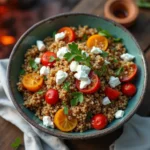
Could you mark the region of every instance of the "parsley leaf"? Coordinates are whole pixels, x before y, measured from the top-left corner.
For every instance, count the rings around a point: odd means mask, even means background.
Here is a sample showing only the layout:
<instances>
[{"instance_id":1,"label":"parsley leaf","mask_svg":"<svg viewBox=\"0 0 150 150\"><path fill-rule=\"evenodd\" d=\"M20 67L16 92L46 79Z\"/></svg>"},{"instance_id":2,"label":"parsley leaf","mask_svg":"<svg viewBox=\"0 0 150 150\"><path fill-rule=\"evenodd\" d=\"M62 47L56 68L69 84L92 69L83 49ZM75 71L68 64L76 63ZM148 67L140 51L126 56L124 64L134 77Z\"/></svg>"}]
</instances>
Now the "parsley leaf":
<instances>
[{"instance_id":1,"label":"parsley leaf","mask_svg":"<svg viewBox=\"0 0 150 150\"><path fill-rule=\"evenodd\" d=\"M42 95L44 92L45 91L39 90L40 91L36 92L37 94Z\"/></svg>"},{"instance_id":2,"label":"parsley leaf","mask_svg":"<svg viewBox=\"0 0 150 150\"><path fill-rule=\"evenodd\" d=\"M74 92L72 93L73 99L71 101L71 106L76 106L79 102L82 103L84 99L83 94L80 92Z\"/></svg>"},{"instance_id":3,"label":"parsley leaf","mask_svg":"<svg viewBox=\"0 0 150 150\"><path fill-rule=\"evenodd\" d=\"M106 57L110 54L104 51L100 54L100 55L105 58Z\"/></svg>"},{"instance_id":4,"label":"parsley leaf","mask_svg":"<svg viewBox=\"0 0 150 150\"><path fill-rule=\"evenodd\" d=\"M70 89L70 84L72 83L68 82L65 82L63 86L63 89L67 91L71 90Z\"/></svg>"},{"instance_id":5,"label":"parsley leaf","mask_svg":"<svg viewBox=\"0 0 150 150\"><path fill-rule=\"evenodd\" d=\"M48 79L46 78L48 77L44 76L44 81Z\"/></svg>"},{"instance_id":6,"label":"parsley leaf","mask_svg":"<svg viewBox=\"0 0 150 150\"><path fill-rule=\"evenodd\" d=\"M69 45L70 52L66 53L64 56L65 59L70 62L71 61L74 59L74 60L79 62L85 65L90 66L90 57L88 56L87 58L84 52L83 54L81 51L81 49L79 49L77 44L73 43L72 43L70 44Z\"/></svg>"},{"instance_id":7,"label":"parsley leaf","mask_svg":"<svg viewBox=\"0 0 150 150\"><path fill-rule=\"evenodd\" d=\"M38 68L38 66L33 59L30 59L29 63L32 68L36 71Z\"/></svg>"},{"instance_id":8,"label":"parsley leaf","mask_svg":"<svg viewBox=\"0 0 150 150\"><path fill-rule=\"evenodd\" d=\"M88 112L87 114L86 121L90 121L92 117L92 112Z\"/></svg>"},{"instance_id":9,"label":"parsley leaf","mask_svg":"<svg viewBox=\"0 0 150 150\"><path fill-rule=\"evenodd\" d=\"M123 40L120 38L114 38L114 42L121 42Z\"/></svg>"},{"instance_id":10,"label":"parsley leaf","mask_svg":"<svg viewBox=\"0 0 150 150\"><path fill-rule=\"evenodd\" d=\"M118 61L115 57L113 60L116 64Z\"/></svg>"},{"instance_id":11,"label":"parsley leaf","mask_svg":"<svg viewBox=\"0 0 150 150\"><path fill-rule=\"evenodd\" d=\"M12 148L16 149L20 146L21 142L21 139L19 137L15 139L15 140L11 145Z\"/></svg>"},{"instance_id":12,"label":"parsley leaf","mask_svg":"<svg viewBox=\"0 0 150 150\"><path fill-rule=\"evenodd\" d=\"M97 30L98 30L98 34L100 34L102 36L104 36L108 38L113 36L106 30L101 29L103 28L98 27Z\"/></svg>"},{"instance_id":13,"label":"parsley leaf","mask_svg":"<svg viewBox=\"0 0 150 150\"><path fill-rule=\"evenodd\" d=\"M68 107L63 101L62 104L64 108L63 110L65 115L68 115Z\"/></svg>"},{"instance_id":14,"label":"parsley leaf","mask_svg":"<svg viewBox=\"0 0 150 150\"><path fill-rule=\"evenodd\" d=\"M55 31L52 33L52 37L55 38L55 34L58 32Z\"/></svg>"},{"instance_id":15,"label":"parsley leaf","mask_svg":"<svg viewBox=\"0 0 150 150\"><path fill-rule=\"evenodd\" d=\"M119 76L124 70L123 66L122 68L121 66L120 68L116 70L116 76Z\"/></svg>"},{"instance_id":16,"label":"parsley leaf","mask_svg":"<svg viewBox=\"0 0 150 150\"><path fill-rule=\"evenodd\" d=\"M85 34L84 34L81 40L81 42L83 42L87 40L88 36Z\"/></svg>"},{"instance_id":17,"label":"parsley leaf","mask_svg":"<svg viewBox=\"0 0 150 150\"><path fill-rule=\"evenodd\" d=\"M24 75L25 74L25 70L23 69L20 71L20 75Z\"/></svg>"},{"instance_id":18,"label":"parsley leaf","mask_svg":"<svg viewBox=\"0 0 150 150\"><path fill-rule=\"evenodd\" d=\"M95 70L94 72L100 77L104 75L106 73L107 69L107 65L105 63L101 68L100 70Z\"/></svg>"},{"instance_id":19,"label":"parsley leaf","mask_svg":"<svg viewBox=\"0 0 150 150\"><path fill-rule=\"evenodd\" d=\"M56 60L56 59L54 56L50 56L49 62L52 62Z\"/></svg>"}]
</instances>

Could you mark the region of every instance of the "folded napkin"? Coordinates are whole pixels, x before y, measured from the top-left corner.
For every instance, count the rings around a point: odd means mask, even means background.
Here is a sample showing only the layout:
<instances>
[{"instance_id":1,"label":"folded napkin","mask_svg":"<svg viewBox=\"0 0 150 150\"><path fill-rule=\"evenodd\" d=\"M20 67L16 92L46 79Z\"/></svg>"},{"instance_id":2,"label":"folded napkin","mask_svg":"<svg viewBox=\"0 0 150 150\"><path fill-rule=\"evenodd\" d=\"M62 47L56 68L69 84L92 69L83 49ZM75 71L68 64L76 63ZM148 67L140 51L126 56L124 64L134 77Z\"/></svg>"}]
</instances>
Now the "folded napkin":
<instances>
[{"instance_id":1,"label":"folded napkin","mask_svg":"<svg viewBox=\"0 0 150 150\"><path fill-rule=\"evenodd\" d=\"M4 118L6 120L17 126L23 133L24 131L24 137L25 149L28 150L68 150L67 146L63 143L63 141L55 137L42 132L35 128L23 119L17 111L12 103L7 89L6 78L6 70L8 62L7 58L4 60L0 60L0 116ZM122 135L110 146L110 150L150 150L150 141L149 143L150 135L150 129L149 131L150 125L150 119L145 117L141 117L137 115L134 115L124 126L124 130Z\"/></svg>"},{"instance_id":2,"label":"folded napkin","mask_svg":"<svg viewBox=\"0 0 150 150\"><path fill-rule=\"evenodd\" d=\"M6 70L8 62L8 60L6 59L0 61L0 116L4 118L6 120L10 122L16 126L24 133L24 137L25 149L28 150L68 150L67 146L58 138L47 134L35 128L23 119L17 111L11 101L10 98L7 87L6 80Z\"/></svg>"}]
</instances>

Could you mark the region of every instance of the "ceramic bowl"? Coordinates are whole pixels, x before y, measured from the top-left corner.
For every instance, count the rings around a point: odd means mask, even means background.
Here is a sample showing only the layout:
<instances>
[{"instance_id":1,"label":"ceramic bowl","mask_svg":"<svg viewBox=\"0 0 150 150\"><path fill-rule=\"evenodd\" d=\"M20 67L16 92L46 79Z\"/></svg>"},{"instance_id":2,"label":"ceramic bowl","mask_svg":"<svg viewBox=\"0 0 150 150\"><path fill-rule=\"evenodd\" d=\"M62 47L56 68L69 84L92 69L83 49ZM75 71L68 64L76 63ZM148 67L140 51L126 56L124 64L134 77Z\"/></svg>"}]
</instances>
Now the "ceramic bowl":
<instances>
[{"instance_id":1,"label":"ceramic bowl","mask_svg":"<svg viewBox=\"0 0 150 150\"><path fill-rule=\"evenodd\" d=\"M11 98L16 108L25 120L38 129L42 131L51 135L57 136L61 138L70 139L84 139L96 137L105 135L115 130L125 123L135 112L142 102L143 96L145 92L147 80L147 71L144 57L140 48L133 36L123 27L114 22L94 15L89 14L77 13L72 13L70 14L63 14L48 18L34 25L28 30L23 34L14 47L10 57L10 59L8 67L8 71L7 75L9 92ZM136 94L129 102L123 118L115 120L111 123L105 129L101 130L96 130L92 129L82 133L66 133L56 129L53 129L43 126L42 122L35 116L33 112L23 106L23 98L22 93L18 92L16 83L18 82L18 78L24 59L24 54L26 53L27 49L31 47L31 45L35 44L37 40L42 40L46 37L52 35L53 31L57 31L60 28L64 26L77 26L79 25L87 25L91 27L101 27L106 30L108 30L111 34L115 36L123 39L123 42L129 53L136 57L135 62L138 67L138 75L135 82L138 91Z\"/></svg>"}]
</instances>

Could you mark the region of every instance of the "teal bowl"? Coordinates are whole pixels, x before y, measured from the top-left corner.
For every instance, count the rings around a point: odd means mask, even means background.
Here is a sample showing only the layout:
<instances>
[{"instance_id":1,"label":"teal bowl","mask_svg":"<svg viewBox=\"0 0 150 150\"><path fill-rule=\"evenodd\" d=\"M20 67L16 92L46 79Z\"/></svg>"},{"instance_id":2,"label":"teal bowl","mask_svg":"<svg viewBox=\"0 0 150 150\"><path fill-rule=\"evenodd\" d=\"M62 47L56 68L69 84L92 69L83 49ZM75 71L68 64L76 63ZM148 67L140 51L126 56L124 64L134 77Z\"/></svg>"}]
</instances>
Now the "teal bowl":
<instances>
[{"instance_id":1,"label":"teal bowl","mask_svg":"<svg viewBox=\"0 0 150 150\"><path fill-rule=\"evenodd\" d=\"M141 103L146 89L147 79L147 70L145 60L142 52L139 46L134 38L125 28L118 24L109 20L93 15L89 14L77 13L70 13L68 14L63 14L48 18L34 25L28 30L23 34L14 47L10 57L7 74L9 93L12 100L16 108L26 121L38 129L46 133L66 139L84 139L102 136L114 131L122 125L134 114ZM136 57L135 62L138 67L138 74L137 78L135 82L137 89L138 89L136 94L129 102L123 118L115 120L111 123L105 129L101 130L96 130L92 129L82 133L64 133L59 130L50 128L43 126L42 122L35 116L33 112L23 106L23 98L20 92L18 92L16 84L18 82L18 78L20 71L22 65L24 60L24 54L26 53L27 49L31 47L31 45L35 44L37 40L42 40L48 36L52 36L53 31L55 31L64 26L77 26L79 25L87 25L91 27L101 27L106 30L108 30L111 34L115 36L123 39L123 42L128 52Z\"/></svg>"}]
</instances>

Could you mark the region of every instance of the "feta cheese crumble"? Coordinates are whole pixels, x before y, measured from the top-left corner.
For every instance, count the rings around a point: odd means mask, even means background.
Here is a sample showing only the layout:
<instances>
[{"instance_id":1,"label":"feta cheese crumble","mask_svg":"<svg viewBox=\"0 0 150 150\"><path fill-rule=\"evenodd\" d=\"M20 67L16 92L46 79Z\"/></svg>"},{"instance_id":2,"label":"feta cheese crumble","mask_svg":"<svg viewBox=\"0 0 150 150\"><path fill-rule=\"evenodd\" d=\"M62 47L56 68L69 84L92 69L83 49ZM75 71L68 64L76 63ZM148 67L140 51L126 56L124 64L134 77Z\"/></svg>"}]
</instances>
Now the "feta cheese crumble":
<instances>
[{"instance_id":1,"label":"feta cheese crumble","mask_svg":"<svg viewBox=\"0 0 150 150\"><path fill-rule=\"evenodd\" d=\"M90 83L91 85L91 81L88 77L87 80L81 80L80 85L80 89L82 89L86 88Z\"/></svg>"},{"instance_id":2,"label":"feta cheese crumble","mask_svg":"<svg viewBox=\"0 0 150 150\"><path fill-rule=\"evenodd\" d=\"M56 83L59 85L63 83L68 76L68 73L65 72L61 70L59 70L56 74Z\"/></svg>"},{"instance_id":3,"label":"feta cheese crumble","mask_svg":"<svg viewBox=\"0 0 150 150\"><path fill-rule=\"evenodd\" d=\"M66 47L62 47L58 49L60 50L57 51L57 56L59 59L63 59L64 55L69 52L68 48Z\"/></svg>"},{"instance_id":4,"label":"feta cheese crumble","mask_svg":"<svg viewBox=\"0 0 150 150\"><path fill-rule=\"evenodd\" d=\"M115 114L115 118L118 119L123 117L124 115L124 111L122 110L118 110Z\"/></svg>"},{"instance_id":5,"label":"feta cheese crumble","mask_svg":"<svg viewBox=\"0 0 150 150\"><path fill-rule=\"evenodd\" d=\"M82 52L80 53L84 54L84 52L87 58L89 55L88 53L82 50Z\"/></svg>"},{"instance_id":6,"label":"feta cheese crumble","mask_svg":"<svg viewBox=\"0 0 150 150\"><path fill-rule=\"evenodd\" d=\"M92 68L87 67L89 66L83 65L78 65L77 70L77 72L82 72L80 71L87 73L85 74L89 74L89 73L91 69Z\"/></svg>"},{"instance_id":7,"label":"feta cheese crumble","mask_svg":"<svg viewBox=\"0 0 150 150\"><path fill-rule=\"evenodd\" d=\"M54 124L51 119L50 116L44 116L43 119L43 125L46 125L44 126L54 128Z\"/></svg>"},{"instance_id":8,"label":"feta cheese crumble","mask_svg":"<svg viewBox=\"0 0 150 150\"><path fill-rule=\"evenodd\" d=\"M122 60L123 59L125 61L131 61L136 57L128 53L124 53L126 54L123 54L120 56Z\"/></svg>"},{"instance_id":9,"label":"feta cheese crumble","mask_svg":"<svg viewBox=\"0 0 150 150\"><path fill-rule=\"evenodd\" d=\"M91 53L97 54L101 54L102 52L102 50L100 48L93 46L91 50Z\"/></svg>"},{"instance_id":10,"label":"feta cheese crumble","mask_svg":"<svg viewBox=\"0 0 150 150\"><path fill-rule=\"evenodd\" d=\"M41 60L41 58L37 58L39 57L35 58L35 60L34 60L36 64L40 64Z\"/></svg>"},{"instance_id":11,"label":"feta cheese crumble","mask_svg":"<svg viewBox=\"0 0 150 150\"><path fill-rule=\"evenodd\" d=\"M56 34L55 35L55 41L57 42L65 38L66 34L65 32L61 32Z\"/></svg>"},{"instance_id":12,"label":"feta cheese crumble","mask_svg":"<svg viewBox=\"0 0 150 150\"><path fill-rule=\"evenodd\" d=\"M40 70L40 75L48 75L50 72L50 68L48 66L46 67L47 66L42 66Z\"/></svg>"},{"instance_id":13,"label":"feta cheese crumble","mask_svg":"<svg viewBox=\"0 0 150 150\"><path fill-rule=\"evenodd\" d=\"M109 64L110 64L110 62L106 60L104 61L106 65Z\"/></svg>"},{"instance_id":14,"label":"feta cheese crumble","mask_svg":"<svg viewBox=\"0 0 150 150\"><path fill-rule=\"evenodd\" d=\"M74 76L76 79L81 80L87 80L88 78L88 74L87 73L83 71L80 71L76 73L75 72Z\"/></svg>"},{"instance_id":15,"label":"feta cheese crumble","mask_svg":"<svg viewBox=\"0 0 150 150\"><path fill-rule=\"evenodd\" d=\"M44 41L37 40L36 42L38 50L40 51L44 51L45 49L46 48L44 43L42 42Z\"/></svg>"},{"instance_id":16,"label":"feta cheese crumble","mask_svg":"<svg viewBox=\"0 0 150 150\"><path fill-rule=\"evenodd\" d=\"M70 68L71 72L76 72L77 70L77 68L79 64L77 61L72 61L70 65Z\"/></svg>"},{"instance_id":17,"label":"feta cheese crumble","mask_svg":"<svg viewBox=\"0 0 150 150\"><path fill-rule=\"evenodd\" d=\"M109 81L109 85L113 88L114 88L119 85L121 84L121 83L118 77L111 76Z\"/></svg>"},{"instance_id":18,"label":"feta cheese crumble","mask_svg":"<svg viewBox=\"0 0 150 150\"><path fill-rule=\"evenodd\" d=\"M102 101L103 106L104 105L107 105L111 103L110 99L107 97L105 97Z\"/></svg>"}]
</instances>

